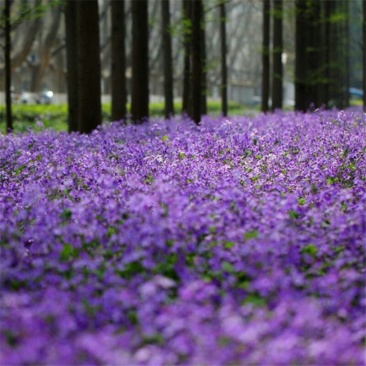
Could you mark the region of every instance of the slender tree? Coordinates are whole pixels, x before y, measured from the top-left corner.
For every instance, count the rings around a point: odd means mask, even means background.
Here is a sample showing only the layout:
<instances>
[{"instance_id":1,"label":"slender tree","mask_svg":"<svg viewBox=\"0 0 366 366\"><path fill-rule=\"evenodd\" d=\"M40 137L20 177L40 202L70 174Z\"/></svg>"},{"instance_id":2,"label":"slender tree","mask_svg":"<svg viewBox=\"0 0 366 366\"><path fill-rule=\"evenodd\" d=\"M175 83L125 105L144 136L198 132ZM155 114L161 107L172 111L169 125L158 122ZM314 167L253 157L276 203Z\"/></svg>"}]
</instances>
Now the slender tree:
<instances>
[{"instance_id":1,"label":"slender tree","mask_svg":"<svg viewBox=\"0 0 366 366\"><path fill-rule=\"evenodd\" d=\"M111 117L113 121L116 121L125 119L127 114L126 105L127 101L126 80L126 58L125 35L125 0L112 0L111 3L111 79Z\"/></svg>"},{"instance_id":2,"label":"slender tree","mask_svg":"<svg viewBox=\"0 0 366 366\"><path fill-rule=\"evenodd\" d=\"M145 119L149 117L149 76L148 53L148 0L140 0L138 1L132 1L131 5L132 15L132 66L133 64L132 76L131 114L133 123L143 123Z\"/></svg>"},{"instance_id":3,"label":"slender tree","mask_svg":"<svg viewBox=\"0 0 366 366\"><path fill-rule=\"evenodd\" d=\"M262 40L262 89L261 108L262 112L267 112L269 109L270 83L270 18L271 0L263 0L263 18L262 33L263 31Z\"/></svg>"},{"instance_id":4,"label":"slender tree","mask_svg":"<svg viewBox=\"0 0 366 366\"><path fill-rule=\"evenodd\" d=\"M204 5L203 1L200 1L201 7L201 20L200 24L201 34L201 55L202 71L202 75L201 98L201 115L203 115L207 114L207 60L206 43L205 20L205 16Z\"/></svg>"},{"instance_id":5,"label":"slender tree","mask_svg":"<svg viewBox=\"0 0 366 366\"><path fill-rule=\"evenodd\" d=\"M18 21L20 22L24 19L26 23L23 25L26 27L27 31L21 46L13 53L11 62L13 70L18 67L22 65L29 55L32 49L34 42L39 31L42 25L42 19L41 15L46 11L47 7L44 6L42 0L35 0L34 5L30 6L29 2L22 4L27 6L26 8Z\"/></svg>"},{"instance_id":6,"label":"slender tree","mask_svg":"<svg viewBox=\"0 0 366 366\"><path fill-rule=\"evenodd\" d=\"M162 29L163 51L164 78L164 86L165 108L165 118L168 118L174 115L174 109L173 82L173 78L172 55L172 44L170 24L170 0L161 0L162 20Z\"/></svg>"},{"instance_id":7,"label":"slender tree","mask_svg":"<svg viewBox=\"0 0 366 366\"><path fill-rule=\"evenodd\" d=\"M283 41L282 29L283 29L282 22L283 24L283 0L274 0L273 7L273 38L272 61L272 110L281 109L283 104L283 67L282 63Z\"/></svg>"},{"instance_id":8,"label":"slender tree","mask_svg":"<svg viewBox=\"0 0 366 366\"><path fill-rule=\"evenodd\" d=\"M366 0L363 0L363 103L364 111L366 114Z\"/></svg>"},{"instance_id":9,"label":"slender tree","mask_svg":"<svg viewBox=\"0 0 366 366\"><path fill-rule=\"evenodd\" d=\"M304 112L319 105L318 88L321 68L319 54L319 48L318 44L319 32L320 2L316 0L296 0L296 39L295 52L296 56L295 63L295 109Z\"/></svg>"},{"instance_id":10,"label":"slender tree","mask_svg":"<svg viewBox=\"0 0 366 366\"><path fill-rule=\"evenodd\" d=\"M78 35L77 30L77 2L74 0L67 0L65 6L65 23L66 45L67 78L67 91L68 113L68 128L69 132L74 132L78 131L78 86L76 81L78 80L78 56L77 52L78 48L78 43L77 39Z\"/></svg>"},{"instance_id":11,"label":"slender tree","mask_svg":"<svg viewBox=\"0 0 366 366\"><path fill-rule=\"evenodd\" d=\"M192 22L192 0L183 0L182 5L182 9L183 15L182 19L183 29L183 36L184 58L183 81L182 104L182 112L188 114L189 114L189 102L190 90L191 68L191 56L190 58L191 50L191 44Z\"/></svg>"},{"instance_id":12,"label":"slender tree","mask_svg":"<svg viewBox=\"0 0 366 366\"><path fill-rule=\"evenodd\" d=\"M99 27L98 0L90 0L86 1L77 1L78 41L78 95L79 99L78 122L78 130L82 133L90 133L101 124L101 85L100 83L101 77L99 39Z\"/></svg>"},{"instance_id":13,"label":"slender tree","mask_svg":"<svg viewBox=\"0 0 366 366\"><path fill-rule=\"evenodd\" d=\"M350 97L349 93L350 83L350 54L349 50L350 40L350 34L349 25L350 17L349 0L343 0L343 10L345 15L344 20L342 26L342 31L343 35L342 40L343 40L342 44L343 48L343 70L344 70L343 74L344 78L343 83L344 83L343 92L343 107L349 107L350 103Z\"/></svg>"},{"instance_id":14,"label":"slender tree","mask_svg":"<svg viewBox=\"0 0 366 366\"><path fill-rule=\"evenodd\" d=\"M52 22L50 26L47 31L45 38L39 44L39 55L38 62L32 66L33 70L30 88L31 92L37 93L41 91L42 87L42 81L47 70L50 64L50 60L52 55L52 48L55 43L61 19L61 8L58 6L56 6L51 9L52 17Z\"/></svg>"},{"instance_id":15,"label":"slender tree","mask_svg":"<svg viewBox=\"0 0 366 366\"><path fill-rule=\"evenodd\" d=\"M5 24L4 30L5 36L5 45L4 49L5 53L5 91L6 101L5 99L6 105L6 128L8 133L11 133L13 129L12 111L11 88L11 24L10 20L11 4L11 0L5 0L4 12Z\"/></svg>"},{"instance_id":16,"label":"slender tree","mask_svg":"<svg viewBox=\"0 0 366 366\"><path fill-rule=\"evenodd\" d=\"M190 115L192 119L196 124L200 124L201 116L201 112L202 80L202 69L203 65L202 60L202 49L201 51L202 43L202 34L201 27L203 15L202 12L203 7L202 4L202 0L195 0L192 4L192 51L191 55L192 69L192 75L190 88L191 90L190 97L191 111Z\"/></svg>"},{"instance_id":17,"label":"slender tree","mask_svg":"<svg viewBox=\"0 0 366 366\"><path fill-rule=\"evenodd\" d=\"M220 12L220 30L221 52L221 111L223 116L227 116L228 112L228 108L227 85L227 62L226 58L227 52L226 29L226 10L225 1L221 1L219 6Z\"/></svg>"}]
</instances>

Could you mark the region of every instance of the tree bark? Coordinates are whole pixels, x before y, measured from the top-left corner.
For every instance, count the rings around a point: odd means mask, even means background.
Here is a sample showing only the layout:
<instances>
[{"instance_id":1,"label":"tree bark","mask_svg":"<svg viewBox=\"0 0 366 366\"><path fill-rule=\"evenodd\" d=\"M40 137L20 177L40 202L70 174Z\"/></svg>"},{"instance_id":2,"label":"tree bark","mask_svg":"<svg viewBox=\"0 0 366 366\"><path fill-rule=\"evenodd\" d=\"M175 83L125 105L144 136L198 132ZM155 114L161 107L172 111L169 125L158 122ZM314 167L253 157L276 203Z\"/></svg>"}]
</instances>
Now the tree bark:
<instances>
[{"instance_id":1,"label":"tree bark","mask_svg":"<svg viewBox=\"0 0 366 366\"><path fill-rule=\"evenodd\" d=\"M350 15L349 4L348 0L343 0L343 6L345 14L345 20L342 28L343 30L343 47L344 55L343 53L344 74L343 72L344 78L344 86L343 103L344 107L350 107L350 97L349 93L350 83L350 54L349 50L350 40L350 34L349 27Z\"/></svg>"},{"instance_id":2,"label":"tree bark","mask_svg":"<svg viewBox=\"0 0 366 366\"><path fill-rule=\"evenodd\" d=\"M319 106L318 88L321 69L319 62L319 46L318 42L319 36L319 31L320 3L316 0L296 0L296 39L295 52L296 56L295 65L295 109L301 111L305 112L309 109Z\"/></svg>"},{"instance_id":3,"label":"tree bark","mask_svg":"<svg viewBox=\"0 0 366 366\"><path fill-rule=\"evenodd\" d=\"M223 0L220 4L220 30L221 52L221 110L223 116L227 116L228 112L227 84L227 63L226 56L227 52L226 33L226 10L225 3Z\"/></svg>"},{"instance_id":4,"label":"tree bark","mask_svg":"<svg viewBox=\"0 0 366 366\"><path fill-rule=\"evenodd\" d=\"M304 14L306 11L306 0L296 0L296 32L295 37L296 39L295 50L295 108L296 110L306 112L308 107L307 103L306 86L306 39L307 23Z\"/></svg>"},{"instance_id":5,"label":"tree bark","mask_svg":"<svg viewBox=\"0 0 366 366\"><path fill-rule=\"evenodd\" d=\"M363 110L366 114L366 0L363 0Z\"/></svg>"},{"instance_id":6,"label":"tree bark","mask_svg":"<svg viewBox=\"0 0 366 366\"><path fill-rule=\"evenodd\" d=\"M133 123L143 123L149 116L149 75L148 52L148 0L140 0L138 1L132 1L131 5L132 9L132 66L133 64L132 76L131 114Z\"/></svg>"},{"instance_id":7,"label":"tree bark","mask_svg":"<svg viewBox=\"0 0 366 366\"><path fill-rule=\"evenodd\" d=\"M65 7L65 23L66 45L67 78L67 90L68 112L68 132L74 132L78 131L78 100L79 102L78 93L78 87L77 83L78 79L78 43L77 36L78 38L77 25L77 2L74 0L67 0Z\"/></svg>"},{"instance_id":8,"label":"tree bark","mask_svg":"<svg viewBox=\"0 0 366 366\"><path fill-rule=\"evenodd\" d=\"M162 32L163 48L164 82L164 87L165 109L165 118L169 118L174 115L173 79L172 54L172 43L170 27L170 0L161 0L162 20Z\"/></svg>"},{"instance_id":9,"label":"tree bark","mask_svg":"<svg viewBox=\"0 0 366 366\"><path fill-rule=\"evenodd\" d=\"M4 12L5 24L4 30L5 36L5 48L4 46L5 54L5 86L6 120L6 127L7 133L11 133L13 129L12 111L11 88L11 27L10 20L11 0L5 0Z\"/></svg>"},{"instance_id":10,"label":"tree bark","mask_svg":"<svg viewBox=\"0 0 366 366\"><path fill-rule=\"evenodd\" d=\"M283 103L283 67L282 63L283 41L283 36L282 32L283 28L282 24L283 22L283 5L282 0L274 0L273 7L273 45L272 56L273 60L272 81L272 112L276 109L282 109Z\"/></svg>"},{"instance_id":11,"label":"tree bark","mask_svg":"<svg viewBox=\"0 0 366 366\"><path fill-rule=\"evenodd\" d=\"M101 124L101 81L99 28L98 5L98 0L90 0L88 1L77 1L77 8L78 32L78 95L79 99L78 122L78 131L82 133L90 133Z\"/></svg>"},{"instance_id":12,"label":"tree bark","mask_svg":"<svg viewBox=\"0 0 366 366\"><path fill-rule=\"evenodd\" d=\"M263 112L268 112L269 108L270 84L270 20L271 0L263 0L263 26L262 30L263 34L262 43L262 87L261 110Z\"/></svg>"},{"instance_id":13,"label":"tree bark","mask_svg":"<svg viewBox=\"0 0 366 366\"><path fill-rule=\"evenodd\" d=\"M200 1L201 7L201 20L200 24L201 34L201 53L202 71L202 75L201 98L201 115L206 115L207 113L207 91L208 93L207 86L207 54L206 50L205 19L204 6L203 1Z\"/></svg>"},{"instance_id":14,"label":"tree bark","mask_svg":"<svg viewBox=\"0 0 366 366\"><path fill-rule=\"evenodd\" d=\"M125 0L112 0L111 5L111 57L112 61L111 84L112 93L111 98L112 110L111 117L113 121L125 120L127 112L126 105L127 101L126 76L126 58L125 35Z\"/></svg>"},{"instance_id":15,"label":"tree bark","mask_svg":"<svg viewBox=\"0 0 366 366\"><path fill-rule=\"evenodd\" d=\"M190 107L189 109L190 102L189 98L190 98L191 60L190 54L191 52L191 44L192 22L192 0L183 0L183 20L184 54L184 60L183 81L182 104L182 112L190 115Z\"/></svg>"},{"instance_id":16,"label":"tree bark","mask_svg":"<svg viewBox=\"0 0 366 366\"><path fill-rule=\"evenodd\" d=\"M201 116L201 106L202 84L202 49L201 51L202 44L201 33L202 13L202 0L195 0L192 4L192 51L191 55L192 67L192 75L190 88L191 90L190 96L191 112L190 116L196 124L200 124Z\"/></svg>"}]
</instances>

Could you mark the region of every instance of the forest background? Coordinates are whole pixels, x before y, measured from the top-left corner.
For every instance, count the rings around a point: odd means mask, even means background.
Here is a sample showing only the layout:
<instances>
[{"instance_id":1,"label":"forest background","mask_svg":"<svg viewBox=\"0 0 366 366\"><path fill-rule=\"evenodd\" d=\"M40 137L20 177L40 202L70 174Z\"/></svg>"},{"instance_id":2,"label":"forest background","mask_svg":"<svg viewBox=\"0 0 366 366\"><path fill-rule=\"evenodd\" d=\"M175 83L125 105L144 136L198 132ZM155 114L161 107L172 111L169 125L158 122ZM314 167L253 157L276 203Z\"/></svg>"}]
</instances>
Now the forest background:
<instances>
[{"instance_id":1,"label":"forest background","mask_svg":"<svg viewBox=\"0 0 366 366\"><path fill-rule=\"evenodd\" d=\"M305 111L320 107L341 109L364 103L365 75L365 0L332 0L318 1L296 0L161 0L137 1L91 0L85 1L63 0L52 1L36 0L2 0L1 4L1 44L4 50L0 57L0 103L9 105L0 109L1 122L7 121L6 130L13 130L13 120L43 120L50 116L51 123L67 118L69 131L89 132L106 119L113 120L128 119L138 123L155 114L163 114L167 117L177 113L187 113L198 124L202 115L212 112L226 114L230 106L235 114L259 110L265 111L285 108ZM57 104L60 106L30 108L10 107L10 102L18 104Z\"/></svg>"}]
</instances>

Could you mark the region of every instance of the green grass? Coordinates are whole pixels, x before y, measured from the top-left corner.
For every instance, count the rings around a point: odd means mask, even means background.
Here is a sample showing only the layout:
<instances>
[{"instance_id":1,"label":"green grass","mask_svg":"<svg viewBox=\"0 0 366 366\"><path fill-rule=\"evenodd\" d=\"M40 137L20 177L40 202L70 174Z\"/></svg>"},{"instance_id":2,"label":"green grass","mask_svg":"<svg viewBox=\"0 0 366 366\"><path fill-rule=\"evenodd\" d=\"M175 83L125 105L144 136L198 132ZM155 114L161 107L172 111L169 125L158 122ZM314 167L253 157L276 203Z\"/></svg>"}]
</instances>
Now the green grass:
<instances>
[{"instance_id":1,"label":"green grass","mask_svg":"<svg viewBox=\"0 0 366 366\"><path fill-rule=\"evenodd\" d=\"M53 129L57 131L67 131L67 104L39 105L23 105L15 104L12 106L14 129L17 132L24 132L30 129L37 131L41 129L36 123L37 121L41 121L44 129ZM229 101L229 115L241 115L248 113L249 109L237 102ZM157 103L151 103L149 108L151 117L164 117L164 102L159 102ZM219 115L221 111L221 101L208 101L208 113L211 115ZM5 132L5 106L0 104L0 132ZM110 121L110 104L103 104L102 109L103 121ZM181 113L181 102L175 102L174 106L176 113ZM128 110L130 107L128 104Z\"/></svg>"}]
</instances>

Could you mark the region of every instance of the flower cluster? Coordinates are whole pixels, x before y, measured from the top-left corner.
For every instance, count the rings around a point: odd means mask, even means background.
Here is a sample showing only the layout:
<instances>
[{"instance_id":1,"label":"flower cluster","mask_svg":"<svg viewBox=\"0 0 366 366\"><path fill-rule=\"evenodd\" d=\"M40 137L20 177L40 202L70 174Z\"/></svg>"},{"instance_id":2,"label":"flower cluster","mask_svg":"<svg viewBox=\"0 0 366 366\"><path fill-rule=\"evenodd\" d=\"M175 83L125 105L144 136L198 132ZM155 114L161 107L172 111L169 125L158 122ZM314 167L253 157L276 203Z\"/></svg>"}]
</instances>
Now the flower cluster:
<instances>
[{"instance_id":1,"label":"flower cluster","mask_svg":"<svg viewBox=\"0 0 366 366\"><path fill-rule=\"evenodd\" d=\"M364 113L317 112L310 114L280 113L253 117L204 118L200 127L185 119L158 120L139 126L112 123L88 135L58 133L50 131L0 137L0 323L0 363L4 365L38 364L81 365L103 364L122 365L198 364L275 365L363 365L366 335L365 260L366 223L366 122Z\"/></svg>"}]
</instances>

